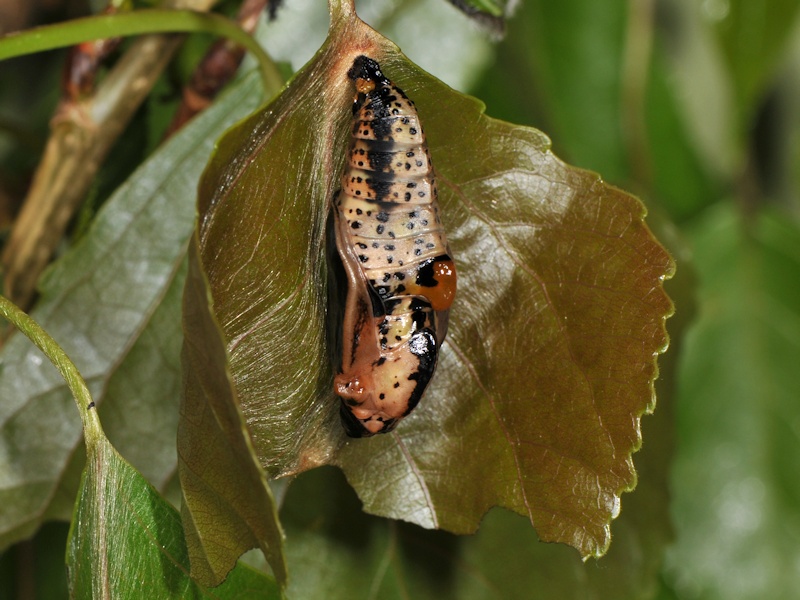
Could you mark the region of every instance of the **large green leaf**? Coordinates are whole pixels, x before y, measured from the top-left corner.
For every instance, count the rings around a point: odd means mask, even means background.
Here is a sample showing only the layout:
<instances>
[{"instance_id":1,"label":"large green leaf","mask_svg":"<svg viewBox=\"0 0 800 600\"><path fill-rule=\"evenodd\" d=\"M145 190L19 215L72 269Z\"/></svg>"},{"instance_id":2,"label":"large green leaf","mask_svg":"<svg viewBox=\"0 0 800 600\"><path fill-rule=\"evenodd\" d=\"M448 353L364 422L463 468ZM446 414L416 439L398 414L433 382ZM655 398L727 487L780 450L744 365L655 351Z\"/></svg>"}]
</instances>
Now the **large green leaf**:
<instances>
[{"instance_id":1,"label":"large green leaf","mask_svg":"<svg viewBox=\"0 0 800 600\"><path fill-rule=\"evenodd\" d=\"M767 210L745 221L729 205L709 212L690 229L694 257L700 279L698 319L687 336L678 383L679 447L672 476L673 512L677 539L670 555L668 577L681 596L733 600L755 598L794 598L797 590L797 566L800 562L800 521L797 514L800 504L798 424L800 420L800 378L796 375L800 357L800 229L785 216Z\"/></svg>"},{"instance_id":2,"label":"large green leaf","mask_svg":"<svg viewBox=\"0 0 800 600\"><path fill-rule=\"evenodd\" d=\"M75 360L88 382L102 415L108 414L108 435L155 484L163 486L175 472L174 432L177 420L180 375L176 367L181 335L177 323L187 241L193 229L195 184L216 138L225 128L259 104L260 84L254 75L239 88L240 95L229 95L153 155L107 203L82 241L56 264L41 283L41 299L32 315L57 339ZM72 407L69 392L56 372L22 336L16 336L3 348L0 375L0 504L0 548L28 536L48 517L69 518L82 462L80 426Z\"/></svg>"},{"instance_id":3,"label":"large green leaf","mask_svg":"<svg viewBox=\"0 0 800 600\"><path fill-rule=\"evenodd\" d=\"M233 130L222 140L200 187L199 266L207 276L215 315L229 356L233 390L221 392L240 403L258 458L270 476L286 475L331 462L340 466L370 512L458 532L474 532L487 509L500 504L528 516L542 539L570 542L584 555L601 554L609 543L609 522L619 511L619 494L636 483L630 454L640 446L639 417L652 406L656 356L667 344L664 322L672 307L660 284L672 271L672 261L643 223L644 209L638 200L603 183L596 175L569 167L550 154L548 140L539 132L486 118L479 102L456 93L407 62L395 47L356 20L337 14L327 44L271 105ZM333 396L328 331L340 325L326 322L325 221L343 160L352 91L346 72L357 54L372 55L418 105L437 169L443 218L459 269L460 285L437 375L420 407L393 434L365 440L346 440L337 422L338 400ZM211 389L223 382L208 375L217 368L190 371L187 385ZM187 327L187 340L195 347L218 345L217 336Z\"/></svg>"}]
</instances>

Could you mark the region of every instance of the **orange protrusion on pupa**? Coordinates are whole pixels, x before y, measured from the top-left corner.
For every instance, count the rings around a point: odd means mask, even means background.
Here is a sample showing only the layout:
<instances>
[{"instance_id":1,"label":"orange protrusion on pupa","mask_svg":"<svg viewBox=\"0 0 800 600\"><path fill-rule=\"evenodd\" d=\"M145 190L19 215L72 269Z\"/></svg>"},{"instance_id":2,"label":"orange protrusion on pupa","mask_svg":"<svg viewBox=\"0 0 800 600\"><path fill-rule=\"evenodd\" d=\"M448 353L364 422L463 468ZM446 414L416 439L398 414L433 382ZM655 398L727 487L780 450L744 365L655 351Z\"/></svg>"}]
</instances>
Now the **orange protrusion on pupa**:
<instances>
[{"instance_id":1,"label":"orange protrusion on pupa","mask_svg":"<svg viewBox=\"0 0 800 600\"><path fill-rule=\"evenodd\" d=\"M435 285L410 283L405 286L407 294L421 296L425 297L435 311L440 311L449 309L454 299L457 286L457 276L454 262L450 259L446 260L439 260L433 263L432 268L433 269L432 278L436 283Z\"/></svg>"},{"instance_id":2,"label":"orange protrusion on pupa","mask_svg":"<svg viewBox=\"0 0 800 600\"><path fill-rule=\"evenodd\" d=\"M437 311L446 310L451 306L455 296L457 284L457 277L455 265L452 260L443 260L435 262L433 266L434 278L437 281L437 285L426 289L426 295L430 302L433 309Z\"/></svg>"},{"instance_id":3,"label":"orange protrusion on pupa","mask_svg":"<svg viewBox=\"0 0 800 600\"><path fill-rule=\"evenodd\" d=\"M375 83L373 80L367 79L358 78L355 83L356 91L360 94L367 94L371 92L375 89Z\"/></svg>"}]
</instances>

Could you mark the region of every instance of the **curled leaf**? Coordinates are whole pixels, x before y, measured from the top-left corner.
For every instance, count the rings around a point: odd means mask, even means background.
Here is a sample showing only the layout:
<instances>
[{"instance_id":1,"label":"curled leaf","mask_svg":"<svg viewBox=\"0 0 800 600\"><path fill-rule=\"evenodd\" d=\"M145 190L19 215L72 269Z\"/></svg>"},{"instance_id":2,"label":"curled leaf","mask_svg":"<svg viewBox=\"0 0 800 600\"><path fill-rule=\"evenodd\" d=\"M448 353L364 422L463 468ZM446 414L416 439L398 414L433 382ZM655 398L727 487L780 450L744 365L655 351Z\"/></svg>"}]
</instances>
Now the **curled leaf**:
<instances>
[{"instance_id":1,"label":"curled leaf","mask_svg":"<svg viewBox=\"0 0 800 600\"><path fill-rule=\"evenodd\" d=\"M257 457L270 475L281 476L330 462L342 467L369 512L461 533L475 531L488 508L501 505L528 516L543 540L569 542L585 556L602 554L609 543L609 521L618 513L620 493L636 484L631 455L640 445L639 417L654 406L655 356L667 346L664 321L673 308L661 284L673 272L672 260L643 223L645 211L640 201L604 183L597 175L569 167L552 154L542 133L487 118L480 103L457 93L407 62L395 47L352 16L335 17L328 42L274 103L233 130L222 142L201 184L198 266L207 274L214 309L230 358L232 386L248 426ZM338 400L333 394L331 357L338 324L327 314L326 217L343 163L353 90L345 72L360 53L373 57L418 106L438 178L443 219L459 271L459 288L438 370L418 409L391 434L364 440L346 440L338 422Z\"/></svg>"}]
</instances>

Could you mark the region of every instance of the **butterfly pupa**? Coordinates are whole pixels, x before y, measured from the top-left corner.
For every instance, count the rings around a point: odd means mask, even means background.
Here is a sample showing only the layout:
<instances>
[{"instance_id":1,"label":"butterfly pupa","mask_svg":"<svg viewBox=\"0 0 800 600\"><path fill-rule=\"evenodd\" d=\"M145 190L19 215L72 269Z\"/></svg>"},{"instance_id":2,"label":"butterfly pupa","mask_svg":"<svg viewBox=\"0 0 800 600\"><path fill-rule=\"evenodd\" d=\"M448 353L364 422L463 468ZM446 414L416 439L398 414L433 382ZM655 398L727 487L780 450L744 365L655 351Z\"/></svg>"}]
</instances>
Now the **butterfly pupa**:
<instances>
[{"instance_id":1,"label":"butterfly pupa","mask_svg":"<svg viewBox=\"0 0 800 600\"><path fill-rule=\"evenodd\" d=\"M351 138L340 189L333 201L336 245L347 276L348 284L343 323L342 365L334 381L335 393L340 397L342 422L349 437L364 437L389 432L416 407L433 375L439 350L445 337L448 315L456 290L456 271L440 218L434 172L423 129L413 102L385 76L377 62L365 56L357 57L347 75L355 84Z\"/></svg>"}]
</instances>

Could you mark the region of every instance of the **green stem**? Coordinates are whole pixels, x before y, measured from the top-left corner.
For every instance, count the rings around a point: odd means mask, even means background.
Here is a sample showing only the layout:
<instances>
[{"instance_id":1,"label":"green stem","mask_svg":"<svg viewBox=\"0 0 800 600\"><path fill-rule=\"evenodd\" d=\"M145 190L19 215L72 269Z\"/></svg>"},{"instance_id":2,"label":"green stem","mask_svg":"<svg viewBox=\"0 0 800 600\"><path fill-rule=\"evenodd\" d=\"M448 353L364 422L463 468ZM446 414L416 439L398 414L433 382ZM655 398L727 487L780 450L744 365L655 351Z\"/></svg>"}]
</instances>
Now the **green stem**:
<instances>
[{"instance_id":1,"label":"green stem","mask_svg":"<svg viewBox=\"0 0 800 600\"><path fill-rule=\"evenodd\" d=\"M203 32L228 38L250 51L257 60L263 83L267 96L271 96L283 86L283 79L276 65L256 41L232 21L220 15L186 10L149 9L109 15L92 16L9 34L0 38L0 60L4 59L72 45L91 40L154 33L181 32Z\"/></svg>"},{"instance_id":2,"label":"green stem","mask_svg":"<svg viewBox=\"0 0 800 600\"><path fill-rule=\"evenodd\" d=\"M76 367L56 341L29 316L4 296L0 295L0 315L10 322L39 348L58 370L66 382L76 402L82 421L87 448L93 447L96 442L104 437L102 429L93 400L84 380Z\"/></svg>"}]
</instances>

